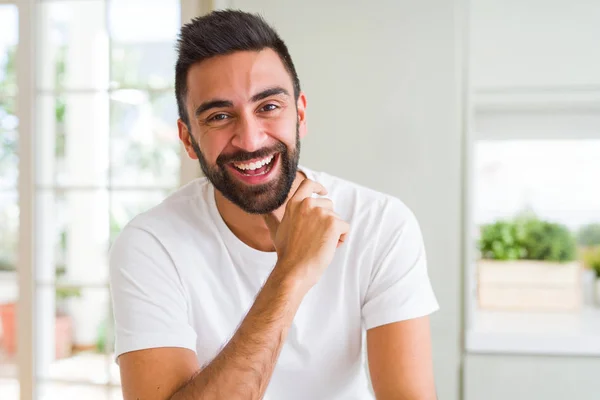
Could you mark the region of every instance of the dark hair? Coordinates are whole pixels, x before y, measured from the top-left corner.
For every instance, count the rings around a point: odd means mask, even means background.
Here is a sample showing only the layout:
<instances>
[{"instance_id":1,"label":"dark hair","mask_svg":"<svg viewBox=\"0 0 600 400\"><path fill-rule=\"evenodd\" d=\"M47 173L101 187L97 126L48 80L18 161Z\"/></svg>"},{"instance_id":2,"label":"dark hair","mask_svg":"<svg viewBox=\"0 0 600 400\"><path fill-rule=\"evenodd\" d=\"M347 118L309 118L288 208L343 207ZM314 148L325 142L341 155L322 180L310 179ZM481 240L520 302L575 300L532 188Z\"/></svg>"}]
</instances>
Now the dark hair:
<instances>
[{"instance_id":1,"label":"dark hair","mask_svg":"<svg viewBox=\"0 0 600 400\"><path fill-rule=\"evenodd\" d=\"M261 16L235 10L221 10L212 12L204 16L194 18L190 23L184 25L181 29L177 45L178 55L176 66L175 91L180 118L189 128L189 121L185 106L185 98L187 94L187 73L192 65L214 56L230 54L236 51L259 51L269 47L278 53L286 69L291 76L296 100L298 99L300 88L300 82L290 55L286 45L276 32Z\"/></svg>"}]
</instances>

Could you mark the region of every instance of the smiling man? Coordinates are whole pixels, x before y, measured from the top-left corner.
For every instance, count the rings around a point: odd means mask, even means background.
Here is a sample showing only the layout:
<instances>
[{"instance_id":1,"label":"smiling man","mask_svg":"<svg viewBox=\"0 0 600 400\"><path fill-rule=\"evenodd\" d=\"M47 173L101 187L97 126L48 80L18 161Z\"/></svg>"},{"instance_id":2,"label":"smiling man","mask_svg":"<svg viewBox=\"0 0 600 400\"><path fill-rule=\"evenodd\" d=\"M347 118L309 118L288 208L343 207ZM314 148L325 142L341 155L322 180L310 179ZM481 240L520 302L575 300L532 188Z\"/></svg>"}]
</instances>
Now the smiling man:
<instances>
[{"instance_id":1,"label":"smiling man","mask_svg":"<svg viewBox=\"0 0 600 400\"><path fill-rule=\"evenodd\" d=\"M178 133L190 157L198 159L205 176L188 184L157 206L132 220L113 245L110 260L111 286L116 324L116 354L120 367L125 399L270 399L407 399L430 400L435 398L428 315L438 308L428 277L424 247L418 222L401 200L299 165L300 141L306 133L307 101L285 43L261 17L237 11L219 11L196 19L182 28L176 70L176 93L179 109ZM369 387L368 362L373 389Z\"/></svg>"}]
</instances>

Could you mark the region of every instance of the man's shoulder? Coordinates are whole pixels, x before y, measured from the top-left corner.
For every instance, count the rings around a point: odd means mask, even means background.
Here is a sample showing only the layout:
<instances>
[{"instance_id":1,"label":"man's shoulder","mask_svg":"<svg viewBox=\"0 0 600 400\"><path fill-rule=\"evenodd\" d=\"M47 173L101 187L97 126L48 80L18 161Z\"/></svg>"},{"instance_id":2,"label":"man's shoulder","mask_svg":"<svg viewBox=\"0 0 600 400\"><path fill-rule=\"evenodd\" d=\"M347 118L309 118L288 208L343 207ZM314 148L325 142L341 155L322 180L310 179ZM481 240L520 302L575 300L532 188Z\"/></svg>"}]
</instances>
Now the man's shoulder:
<instances>
[{"instance_id":1,"label":"man's shoulder","mask_svg":"<svg viewBox=\"0 0 600 400\"><path fill-rule=\"evenodd\" d=\"M202 260L203 250L212 245L214 239L217 235L217 231L212 214L210 201L212 190L203 177L189 183L170 194L160 203L137 215L123 227L111 245L109 252L111 271L116 268L126 269L135 268L139 260L161 263L165 265L170 264L181 274L190 266L189 260L193 260L192 264L197 266Z\"/></svg>"},{"instance_id":2,"label":"man's shoulder","mask_svg":"<svg viewBox=\"0 0 600 400\"><path fill-rule=\"evenodd\" d=\"M329 193L327 197L332 199L334 203L352 214L357 214L362 215L368 218L379 217L391 217L397 220L403 220L413 218L413 214L409 207L398 197L366 186L362 184L324 172L302 168L309 179L313 179L325 186Z\"/></svg>"},{"instance_id":3,"label":"man's shoulder","mask_svg":"<svg viewBox=\"0 0 600 400\"><path fill-rule=\"evenodd\" d=\"M209 209L209 184L206 178L197 178L172 192L164 200L148 209L138 214L128 223L126 227L135 227L150 231L163 231L183 228L199 218L204 218Z\"/></svg>"}]
</instances>

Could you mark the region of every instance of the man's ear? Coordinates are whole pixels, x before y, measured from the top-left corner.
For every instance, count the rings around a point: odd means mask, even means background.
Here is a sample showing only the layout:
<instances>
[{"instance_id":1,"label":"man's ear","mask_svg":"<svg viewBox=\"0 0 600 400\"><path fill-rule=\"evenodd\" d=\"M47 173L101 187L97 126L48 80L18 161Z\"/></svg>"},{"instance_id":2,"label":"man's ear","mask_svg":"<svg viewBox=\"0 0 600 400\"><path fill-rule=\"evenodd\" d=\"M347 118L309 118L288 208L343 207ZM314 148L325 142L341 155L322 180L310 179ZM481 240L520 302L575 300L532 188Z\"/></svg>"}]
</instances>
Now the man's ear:
<instances>
[{"instance_id":1,"label":"man's ear","mask_svg":"<svg viewBox=\"0 0 600 400\"><path fill-rule=\"evenodd\" d=\"M198 159L198 158L193 148L191 140L191 133L189 130L187 125L180 119L178 119L177 122L179 138L183 145L188 155L192 159Z\"/></svg>"},{"instance_id":2,"label":"man's ear","mask_svg":"<svg viewBox=\"0 0 600 400\"><path fill-rule=\"evenodd\" d=\"M307 101L306 96L304 92L300 92L297 102L298 127L299 129L299 137L302 138L307 134L306 119L306 111Z\"/></svg>"}]
</instances>

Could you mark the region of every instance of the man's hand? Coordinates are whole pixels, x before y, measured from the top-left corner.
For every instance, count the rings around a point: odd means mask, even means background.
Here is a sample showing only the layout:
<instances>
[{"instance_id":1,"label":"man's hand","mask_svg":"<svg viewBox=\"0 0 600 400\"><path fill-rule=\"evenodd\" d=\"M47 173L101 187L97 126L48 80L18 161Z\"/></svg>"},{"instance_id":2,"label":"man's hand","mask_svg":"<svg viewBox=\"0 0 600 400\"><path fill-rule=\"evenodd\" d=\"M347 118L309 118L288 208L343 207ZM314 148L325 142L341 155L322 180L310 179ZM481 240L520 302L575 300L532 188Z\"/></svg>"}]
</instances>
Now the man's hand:
<instances>
[{"instance_id":1,"label":"man's hand","mask_svg":"<svg viewBox=\"0 0 600 400\"><path fill-rule=\"evenodd\" d=\"M284 215L281 221L272 213L263 216L268 227L278 255L277 267L282 273L290 275L301 280L307 289L316 284L325 269L332 261L336 248L343 243L349 230L349 224L338 216L333 210L333 203L327 198L313 198L312 194L326 195L327 191L322 185L306 178L299 186L297 190L287 203Z\"/></svg>"},{"instance_id":2,"label":"man's hand","mask_svg":"<svg viewBox=\"0 0 600 400\"><path fill-rule=\"evenodd\" d=\"M333 212L331 200L311 197L314 192L325 196L326 190L319 184L309 180L304 180L289 201L281 221L273 215L264 216L279 257L277 263L246 316L229 342L211 362L200 370L193 352L188 350L164 348L131 352L120 356L122 380L126 399L179 400L215 399L260 399L264 395L295 314L308 290L317 282L325 268L331 263L337 246L343 241L349 229L349 225ZM168 361L159 363L159 359Z\"/></svg>"}]
</instances>

